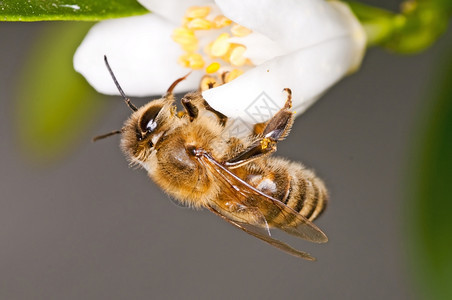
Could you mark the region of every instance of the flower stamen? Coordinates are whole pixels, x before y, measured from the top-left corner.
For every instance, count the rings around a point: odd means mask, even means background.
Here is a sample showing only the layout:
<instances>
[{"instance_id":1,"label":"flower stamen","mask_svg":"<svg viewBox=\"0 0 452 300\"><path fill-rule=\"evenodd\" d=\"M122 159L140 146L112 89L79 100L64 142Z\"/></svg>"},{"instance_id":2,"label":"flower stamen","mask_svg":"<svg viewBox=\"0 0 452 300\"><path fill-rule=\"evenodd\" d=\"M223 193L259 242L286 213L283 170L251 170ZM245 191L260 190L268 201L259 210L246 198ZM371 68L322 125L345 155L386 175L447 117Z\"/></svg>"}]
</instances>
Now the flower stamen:
<instances>
[{"instance_id":1,"label":"flower stamen","mask_svg":"<svg viewBox=\"0 0 452 300\"><path fill-rule=\"evenodd\" d=\"M229 41L230 35L227 33L223 33L214 41L210 48L210 55L214 56L215 57L220 57L224 55L228 52L230 45Z\"/></svg>"},{"instance_id":2,"label":"flower stamen","mask_svg":"<svg viewBox=\"0 0 452 300\"><path fill-rule=\"evenodd\" d=\"M233 22L229 19L222 15L211 16L211 7L207 6L197 6L188 8L182 20L182 26L174 30L172 34L173 40L181 46L185 53L179 57L178 61L182 66L196 70L202 69L205 65L205 73L210 74L203 77L200 86L201 89L211 88L219 85L219 82L226 83L240 76L245 71L239 68L252 64L249 59L245 57L246 48L244 45L230 42L231 37L242 37L252 33L250 29ZM195 34L201 30L205 31L212 30L218 30L219 34L215 39L207 43L203 42L205 46L199 52L199 37ZM216 80L221 77L223 80ZM229 33L224 31L229 29ZM227 29L228 25L231 28Z\"/></svg>"},{"instance_id":3,"label":"flower stamen","mask_svg":"<svg viewBox=\"0 0 452 300\"><path fill-rule=\"evenodd\" d=\"M211 10L212 9L208 6L193 6L189 8L188 8L185 15L188 18L204 18L208 16Z\"/></svg>"},{"instance_id":4,"label":"flower stamen","mask_svg":"<svg viewBox=\"0 0 452 300\"><path fill-rule=\"evenodd\" d=\"M231 28L231 33L235 36L239 37L243 37L251 33L252 31L249 29L243 26L236 23L234 23Z\"/></svg>"}]
</instances>

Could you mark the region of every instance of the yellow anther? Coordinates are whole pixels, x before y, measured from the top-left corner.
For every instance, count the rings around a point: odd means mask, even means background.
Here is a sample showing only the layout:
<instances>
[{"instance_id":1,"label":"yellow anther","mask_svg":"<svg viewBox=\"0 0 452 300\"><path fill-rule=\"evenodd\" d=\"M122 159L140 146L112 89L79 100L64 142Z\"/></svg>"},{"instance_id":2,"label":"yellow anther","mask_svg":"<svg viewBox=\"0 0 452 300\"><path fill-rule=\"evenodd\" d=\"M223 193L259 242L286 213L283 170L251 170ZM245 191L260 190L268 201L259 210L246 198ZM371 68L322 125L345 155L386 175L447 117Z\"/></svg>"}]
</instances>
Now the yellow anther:
<instances>
[{"instance_id":1,"label":"yellow anther","mask_svg":"<svg viewBox=\"0 0 452 300\"><path fill-rule=\"evenodd\" d=\"M249 29L243 26L236 23L234 23L231 28L231 32L234 36L241 37L245 36L251 33L252 31Z\"/></svg>"},{"instance_id":2,"label":"yellow anther","mask_svg":"<svg viewBox=\"0 0 452 300\"><path fill-rule=\"evenodd\" d=\"M232 22L231 20L222 15L218 15L213 19L213 23L214 23L216 28L222 28L230 25Z\"/></svg>"},{"instance_id":3,"label":"yellow anther","mask_svg":"<svg viewBox=\"0 0 452 300\"><path fill-rule=\"evenodd\" d=\"M201 55L196 53L191 53L189 54L185 54L179 57L179 61L178 62L185 67L187 67L193 69L201 69L203 68L205 63Z\"/></svg>"},{"instance_id":4,"label":"yellow anther","mask_svg":"<svg viewBox=\"0 0 452 300\"><path fill-rule=\"evenodd\" d=\"M213 88L218 86L217 80L214 76L206 75L201 79L200 86L200 90L203 91Z\"/></svg>"},{"instance_id":5,"label":"yellow anther","mask_svg":"<svg viewBox=\"0 0 452 300\"><path fill-rule=\"evenodd\" d=\"M194 6L187 9L185 16L189 18L203 18L209 15L211 8L207 6Z\"/></svg>"},{"instance_id":6,"label":"yellow anther","mask_svg":"<svg viewBox=\"0 0 452 300\"><path fill-rule=\"evenodd\" d=\"M184 67L189 67L189 62L187 56L188 58L188 54L184 54L184 55L179 56L178 61L178 63Z\"/></svg>"},{"instance_id":7,"label":"yellow anther","mask_svg":"<svg viewBox=\"0 0 452 300\"><path fill-rule=\"evenodd\" d=\"M194 30L206 30L210 29L214 27L214 25L212 22L202 18L195 18L187 23L187 28Z\"/></svg>"},{"instance_id":8,"label":"yellow anther","mask_svg":"<svg viewBox=\"0 0 452 300\"><path fill-rule=\"evenodd\" d=\"M230 63L234 66L240 66L244 65L247 61L247 58L243 56L246 50L247 49L243 46L237 46L233 48L229 57L229 59Z\"/></svg>"},{"instance_id":9,"label":"yellow anther","mask_svg":"<svg viewBox=\"0 0 452 300\"><path fill-rule=\"evenodd\" d=\"M189 18L188 18L184 16L182 19L182 27L187 27L187 24L193 19Z\"/></svg>"},{"instance_id":10,"label":"yellow anther","mask_svg":"<svg viewBox=\"0 0 452 300\"><path fill-rule=\"evenodd\" d=\"M206 68L206 73L210 73L208 74L214 73L219 70L220 66L221 65L217 62L214 62L212 63L208 66Z\"/></svg>"},{"instance_id":11,"label":"yellow anther","mask_svg":"<svg viewBox=\"0 0 452 300\"><path fill-rule=\"evenodd\" d=\"M189 29L181 27L173 30L172 36L173 40L179 44L184 45L193 43L197 43L197 39L193 31Z\"/></svg>"},{"instance_id":12,"label":"yellow anther","mask_svg":"<svg viewBox=\"0 0 452 300\"><path fill-rule=\"evenodd\" d=\"M244 56L246 49L245 45L228 42L231 36L242 37L253 32L247 28L233 22L223 15L211 15L211 7L207 6L193 6L188 9L182 19L182 26L172 31L172 39L179 44L185 53L179 57L178 63L185 67L197 70L204 69L205 74L200 83L200 89L203 90L218 86L231 81L245 72L239 68L244 65L252 64L250 60ZM203 43L203 49L200 49L198 36L200 35L199 30L213 30L219 32L217 38ZM217 78L219 71L223 66L226 69L235 68L229 71L221 73L221 79ZM203 56L211 62L207 66ZM229 27L230 32L226 33L226 27ZM266 143L261 145L267 147Z\"/></svg>"},{"instance_id":13,"label":"yellow anther","mask_svg":"<svg viewBox=\"0 0 452 300\"><path fill-rule=\"evenodd\" d=\"M244 73L245 72L239 69L234 69L229 72L226 73L224 77L224 82L227 83L233 80L238 77Z\"/></svg>"},{"instance_id":14,"label":"yellow anther","mask_svg":"<svg viewBox=\"0 0 452 300\"><path fill-rule=\"evenodd\" d=\"M182 44L180 45L183 50L187 52L191 53L195 52L198 48L199 47L198 42L198 41L195 42L187 44Z\"/></svg>"},{"instance_id":15,"label":"yellow anther","mask_svg":"<svg viewBox=\"0 0 452 300\"><path fill-rule=\"evenodd\" d=\"M216 57L220 57L227 53L228 50L230 46L230 44L228 40L231 36L227 33L223 33L214 41L211 47L210 52L211 55Z\"/></svg>"}]
</instances>

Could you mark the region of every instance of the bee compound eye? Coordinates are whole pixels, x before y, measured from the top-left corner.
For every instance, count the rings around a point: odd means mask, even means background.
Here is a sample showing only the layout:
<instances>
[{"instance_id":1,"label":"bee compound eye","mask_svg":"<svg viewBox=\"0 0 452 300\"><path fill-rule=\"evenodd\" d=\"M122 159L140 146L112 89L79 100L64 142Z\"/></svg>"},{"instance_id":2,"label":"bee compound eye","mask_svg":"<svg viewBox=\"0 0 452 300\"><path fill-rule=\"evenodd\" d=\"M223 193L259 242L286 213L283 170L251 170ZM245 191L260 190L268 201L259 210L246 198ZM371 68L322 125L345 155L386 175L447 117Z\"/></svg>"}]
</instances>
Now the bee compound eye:
<instances>
[{"instance_id":1,"label":"bee compound eye","mask_svg":"<svg viewBox=\"0 0 452 300\"><path fill-rule=\"evenodd\" d=\"M151 106L148 110L143 113L139 121L139 126L142 132L147 132L149 133L154 131L158 126L157 120L156 120L158 115L162 108L162 106Z\"/></svg>"},{"instance_id":2,"label":"bee compound eye","mask_svg":"<svg viewBox=\"0 0 452 300\"><path fill-rule=\"evenodd\" d=\"M155 120L153 119L151 119L146 126L146 128L148 132L152 132L157 126L157 124Z\"/></svg>"}]
</instances>

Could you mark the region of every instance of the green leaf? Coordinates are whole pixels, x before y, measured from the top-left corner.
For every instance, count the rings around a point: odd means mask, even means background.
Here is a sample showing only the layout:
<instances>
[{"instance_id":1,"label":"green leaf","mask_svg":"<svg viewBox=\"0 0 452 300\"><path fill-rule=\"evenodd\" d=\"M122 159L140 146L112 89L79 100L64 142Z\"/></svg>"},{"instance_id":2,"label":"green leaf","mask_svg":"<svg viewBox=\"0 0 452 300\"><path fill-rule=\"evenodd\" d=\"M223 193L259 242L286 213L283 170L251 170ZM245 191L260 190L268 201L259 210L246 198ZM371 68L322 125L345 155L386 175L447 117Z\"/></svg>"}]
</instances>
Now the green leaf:
<instances>
[{"instance_id":1,"label":"green leaf","mask_svg":"<svg viewBox=\"0 0 452 300\"><path fill-rule=\"evenodd\" d=\"M414 178L410 187L412 193L408 208L414 209L410 215L413 227L412 234L412 244L409 249L414 253L411 257L414 274L418 281L417 286L422 288L425 299L452 299L452 179L452 87L451 83L452 73L452 57L448 52L446 57L441 57L441 65L444 69L440 77L436 77L433 96L428 98L434 106L428 118L428 123L417 148L422 149L418 159L415 163Z\"/></svg>"},{"instance_id":2,"label":"green leaf","mask_svg":"<svg viewBox=\"0 0 452 300\"><path fill-rule=\"evenodd\" d=\"M38 43L30 49L29 59L25 62L21 77L18 81L16 96L14 100L15 108L15 121L20 149L35 162L46 163L61 157L69 150L75 147L83 134L98 116L105 102L100 100L100 96L85 80L82 76L74 71L72 61L75 50L92 24L68 22L66 23L47 23L47 29L38 39ZM90 141L89 137L84 136L85 141Z\"/></svg>"},{"instance_id":3,"label":"green leaf","mask_svg":"<svg viewBox=\"0 0 452 300\"><path fill-rule=\"evenodd\" d=\"M424 50L433 44L447 29L451 12L452 1L448 0L432 0L406 1L401 4L401 13L395 13L357 2L356 1L346 1L365 29L367 37L367 46L373 46L378 45L401 54L413 54Z\"/></svg>"},{"instance_id":4,"label":"green leaf","mask_svg":"<svg viewBox=\"0 0 452 300\"><path fill-rule=\"evenodd\" d=\"M53 0L49 1L43 0L36 0L20 1L4 0L0 2L0 21L34 21L57 20L72 20L95 21L106 19L123 17L144 14L149 12L135 0Z\"/></svg>"}]
</instances>

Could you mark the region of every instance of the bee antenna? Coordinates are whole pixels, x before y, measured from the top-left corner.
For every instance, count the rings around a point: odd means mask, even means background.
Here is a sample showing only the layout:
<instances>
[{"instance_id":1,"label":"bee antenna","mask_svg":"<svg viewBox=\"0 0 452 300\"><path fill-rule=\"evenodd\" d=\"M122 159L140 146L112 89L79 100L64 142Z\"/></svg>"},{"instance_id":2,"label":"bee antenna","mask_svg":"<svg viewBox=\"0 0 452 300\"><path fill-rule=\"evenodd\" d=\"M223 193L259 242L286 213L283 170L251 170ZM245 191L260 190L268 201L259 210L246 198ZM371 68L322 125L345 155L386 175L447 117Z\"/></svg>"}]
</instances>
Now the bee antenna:
<instances>
[{"instance_id":1,"label":"bee antenna","mask_svg":"<svg viewBox=\"0 0 452 300\"><path fill-rule=\"evenodd\" d=\"M102 139L107 138L107 137L122 133L122 130L115 130L117 131L113 131L102 135L97 136L92 139L93 142L95 142Z\"/></svg>"},{"instance_id":2,"label":"bee antenna","mask_svg":"<svg viewBox=\"0 0 452 300\"><path fill-rule=\"evenodd\" d=\"M123 98L125 102L132 111L137 111L137 108L125 94L118 82L108 62L107 56L105 54L104 56L104 60L107 68L118 90Z\"/></svg>"}]
</instances>

